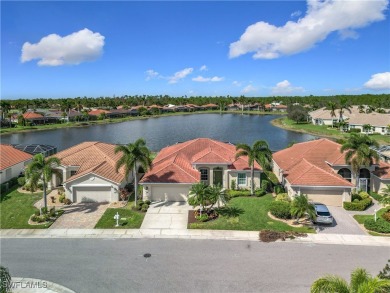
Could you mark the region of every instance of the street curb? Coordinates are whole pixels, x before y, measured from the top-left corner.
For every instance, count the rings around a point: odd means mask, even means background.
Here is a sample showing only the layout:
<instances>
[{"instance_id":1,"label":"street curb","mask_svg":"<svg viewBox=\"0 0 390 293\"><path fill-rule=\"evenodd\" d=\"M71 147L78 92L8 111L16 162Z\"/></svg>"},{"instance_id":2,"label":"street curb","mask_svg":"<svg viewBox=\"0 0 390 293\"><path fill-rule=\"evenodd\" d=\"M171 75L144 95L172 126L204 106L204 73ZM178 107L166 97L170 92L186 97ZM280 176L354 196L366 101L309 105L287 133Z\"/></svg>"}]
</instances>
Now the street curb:
<instances>
[{"instance_id":1,"label":"street curb","mask_svg":"<svg viewBox=\"0 0 390 293\"><path fill-rule=\"evenodd\" d=\"M46 238L54 239L75 238L126 239L181 239L214 240L230 240L253 241L259 241L259 231L212 230L192 229L50 229L46 230L40 229L2 229L0 232L0 238L4 239L9 238ZM376 246L385 246L390 247L390 237L386 237L362 235L332 234L309 234L305 237L300 237L293 239L288 239L284 242L297 243L330 244L347 245Z\"/></svg>"},{"instance_id":2,"label":"street curb","mask_svg":"<svg viewBox=\"0 0 390 293\"><path fill-rule=\"evenodd\" d=\"M12 282L20 282L20 287L12 288L12 292L16 293L18 292L25 293L34 292L38 293L42 292L49 293L76 293L76 292L68 288L53 282L48 281L39 279L30 278L12 277ZM24 284L22 288L21 284Z\"/></svg>"}]
</instances>

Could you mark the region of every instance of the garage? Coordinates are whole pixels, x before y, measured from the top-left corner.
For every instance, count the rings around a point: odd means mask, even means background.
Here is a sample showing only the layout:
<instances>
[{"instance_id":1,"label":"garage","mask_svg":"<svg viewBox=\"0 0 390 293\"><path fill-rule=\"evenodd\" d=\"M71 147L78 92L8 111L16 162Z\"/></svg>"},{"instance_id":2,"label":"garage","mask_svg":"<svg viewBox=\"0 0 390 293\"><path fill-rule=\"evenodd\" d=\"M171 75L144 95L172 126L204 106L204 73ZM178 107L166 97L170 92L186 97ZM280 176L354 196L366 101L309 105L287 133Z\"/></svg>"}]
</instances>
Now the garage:
<instances>
[{"instance_id":1,"label":"garage","mask_svg":"<svg viewBox=\"0 0 390 293\"><path fill-rule=\"evenodd\" d=\"M309 199L310 200L314 202L322 203L329 206L337 206L339 207L343 205L343 190L321 190L305 189L301 189L301 194L307 194Z\"/></svg>"},{"instance_id":2,"label":"garage","mask_svg":"<svg viewBox=\"0 0 390 293\"><path fill-rule=\"evenodd\" d=\"M168 184L170 185L150 185L143 187L149 189L148 191L149 195L148 198L152 201L176 201L183 202L187 201L190 187L190 185L173 185Z\"/></svg>"},{"instance_id":3,"label":"garage","mask_svg":"<svg viewBox=\"0 0 390 293\"><path fill-rule=\"evenodd\" d=\"M73 202L111 202L111 186L97 186L79 187L75 186L74 188L73 186Z\"/></svg>"}]
</instances>

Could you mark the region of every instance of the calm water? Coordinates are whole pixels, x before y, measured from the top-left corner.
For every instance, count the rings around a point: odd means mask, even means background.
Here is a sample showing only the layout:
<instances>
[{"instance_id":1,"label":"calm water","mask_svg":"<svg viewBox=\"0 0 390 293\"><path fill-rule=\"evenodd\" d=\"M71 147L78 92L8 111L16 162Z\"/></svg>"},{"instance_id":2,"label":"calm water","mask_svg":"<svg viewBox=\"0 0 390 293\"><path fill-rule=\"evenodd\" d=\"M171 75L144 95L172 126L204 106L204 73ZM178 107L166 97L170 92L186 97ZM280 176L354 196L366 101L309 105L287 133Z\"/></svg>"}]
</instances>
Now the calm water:
<instances>
[{"instance_id":1,"label":"calm water","mask_svg":"<svg viewBox=\"0 0 390 293\"><path fill-rule=\"evenodd\" d=\"M278 117L270 115L258 116L260 115L218 114L201 114L197 115L191 115L175 116L152 118L118 123L77 128L71 128L5 135L0 137L2 143L16 144L23 143L32 143L47 144L57 146L59 151L85 141L99 141L122 144L132 142L141 137L145 139L149 148L155 152L166 146L179 142L201 137L205 137L233 143L244 143L251 144L257 140L267 140L272 150L279 150L286 147L290 142L294 141L298 142L310 140L316 137L313 136L284 130L274 126L269 122Z\"/></svg>"}]
</instances>

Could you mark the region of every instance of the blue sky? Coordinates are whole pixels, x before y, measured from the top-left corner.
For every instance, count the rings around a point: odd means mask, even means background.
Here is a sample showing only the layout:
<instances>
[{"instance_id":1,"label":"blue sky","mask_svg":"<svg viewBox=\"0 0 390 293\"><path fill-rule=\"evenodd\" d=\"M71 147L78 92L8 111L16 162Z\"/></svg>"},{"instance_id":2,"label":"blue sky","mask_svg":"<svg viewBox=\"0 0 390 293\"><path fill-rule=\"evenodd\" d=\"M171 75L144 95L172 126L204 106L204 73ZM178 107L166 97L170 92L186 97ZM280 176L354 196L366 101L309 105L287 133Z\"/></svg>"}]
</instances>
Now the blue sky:
<instances>
[{"instance_id":1,"label":"blue sky","mask_svg":"<svg viewBox=\"0 0 390 293\"><path fill-rule=\"evenodd\" d=\"M83 96L89 97L131 95L151 95L192 96L199 95L222 96L327 95L373 93L390 93L390 28L388 0L355 1L312 0L299 2L287 1L212 2L208 1L112 2L35 2L1 1L1 99L32 98L61 98Z\"/></svg>"}]
</instances>

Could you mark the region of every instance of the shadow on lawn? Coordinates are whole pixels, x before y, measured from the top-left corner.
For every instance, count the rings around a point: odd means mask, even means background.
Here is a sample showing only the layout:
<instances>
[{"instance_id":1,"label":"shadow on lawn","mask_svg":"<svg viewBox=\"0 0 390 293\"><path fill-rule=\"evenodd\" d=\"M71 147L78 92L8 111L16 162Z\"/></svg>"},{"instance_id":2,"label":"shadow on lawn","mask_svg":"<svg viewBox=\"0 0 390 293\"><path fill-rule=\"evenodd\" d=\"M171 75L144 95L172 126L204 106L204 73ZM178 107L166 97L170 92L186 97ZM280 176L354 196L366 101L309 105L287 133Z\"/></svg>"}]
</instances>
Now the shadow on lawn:
<instances>
[{"instance_id":1,"label":"shadow on lawn","mask_svg":"<svg viewBox=\"0 0 390 293\"><path fill-rule=\"evenodd\" d=\"M222 208L217 208L216 210L219 215L224 216L230 218L238 217L240 215L244 213L244 210L240 208L234 207L220 207Z\"/></svg>"}]
</instances>

